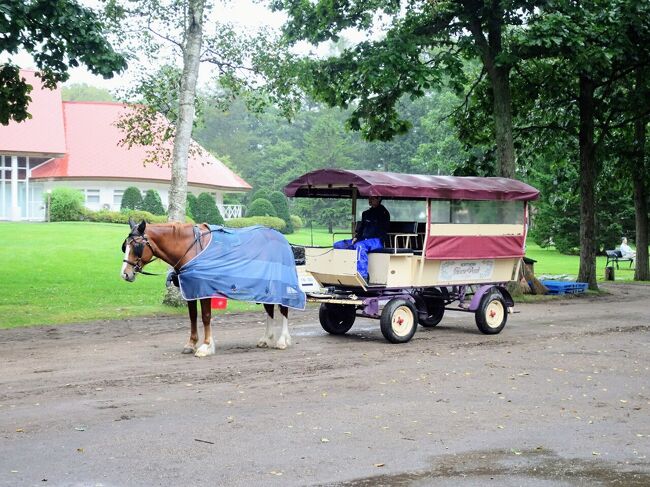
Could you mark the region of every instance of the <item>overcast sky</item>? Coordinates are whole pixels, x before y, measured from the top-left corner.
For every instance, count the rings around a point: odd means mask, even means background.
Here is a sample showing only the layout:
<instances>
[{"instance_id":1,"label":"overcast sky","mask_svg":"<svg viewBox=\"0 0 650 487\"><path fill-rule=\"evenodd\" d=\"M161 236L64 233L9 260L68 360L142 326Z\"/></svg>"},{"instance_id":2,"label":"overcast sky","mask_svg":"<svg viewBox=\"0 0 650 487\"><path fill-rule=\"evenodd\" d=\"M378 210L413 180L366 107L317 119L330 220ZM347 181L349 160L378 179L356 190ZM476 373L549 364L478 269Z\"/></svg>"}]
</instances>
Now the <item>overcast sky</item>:
<instances>
[{"instance_id":1,"label":"overcast sky","mask_svg":"<svg viewBox=\"0 0 650 487\"><path fill-rule=\"evenodd\" d=\"M271 12L261 5L253 0L234 0L223 3L215 1L214 8L215 14L218 14L220 19L241 25L243 29L265 25L277 28L281 26L285 17L283 14ZM77 83L84 83L94 86L108 89L112 91L122 88L126 88L130 84L131 78L128 73L106 80L99 76L93 75L84 68L72 68L70 72L71 76L66 85ZM23 53L17 56L11 56L12 60L23 68L31 69L35 67L30 55ZM81 0L81 3L97 9L98 2L95 0ZM0 63L6 56L0 56Z\"/></svg>"}]
</instances>

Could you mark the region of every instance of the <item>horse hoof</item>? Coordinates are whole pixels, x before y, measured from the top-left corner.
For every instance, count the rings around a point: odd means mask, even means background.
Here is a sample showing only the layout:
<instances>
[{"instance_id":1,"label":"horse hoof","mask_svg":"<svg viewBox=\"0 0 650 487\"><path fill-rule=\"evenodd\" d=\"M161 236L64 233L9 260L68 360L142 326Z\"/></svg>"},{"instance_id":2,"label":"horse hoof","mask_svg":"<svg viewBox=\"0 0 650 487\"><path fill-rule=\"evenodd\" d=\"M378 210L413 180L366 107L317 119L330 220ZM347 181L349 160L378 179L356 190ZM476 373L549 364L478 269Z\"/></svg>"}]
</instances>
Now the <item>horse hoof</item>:
<instances>
[{"instance_id":1,"label":"horse hoof","mask_svg":"<svg viewBox=\"0 0 650 487\"><path fill-rule=\"evenodd\" d=\"M268 344L266 340L264 339L260 339L257 344L257 347L260 348L268 348Z\"/></svg>"},{"instance_id":2,"label":"horse hoof","mask_svg":"<svg viewBox=\"0 0 650 487\"><path fill-rule=\"evenodd\" d=\"M216 350L215 344L213 340L208 344L202 344L198 349L195 354L195 357L199 357L200 358L215 354Z\"/></svg>"},{"instance_id":3,"label":"horse hoof","mask_svg":"<svg viewBox=\"0 0 650 487\"><path fill-rule=\"evenodd\" d=\"M192 354L196 353L196 349L195 347L191 347L187 346L182 350L182 354Z\"/></svg>"}]
</instances>

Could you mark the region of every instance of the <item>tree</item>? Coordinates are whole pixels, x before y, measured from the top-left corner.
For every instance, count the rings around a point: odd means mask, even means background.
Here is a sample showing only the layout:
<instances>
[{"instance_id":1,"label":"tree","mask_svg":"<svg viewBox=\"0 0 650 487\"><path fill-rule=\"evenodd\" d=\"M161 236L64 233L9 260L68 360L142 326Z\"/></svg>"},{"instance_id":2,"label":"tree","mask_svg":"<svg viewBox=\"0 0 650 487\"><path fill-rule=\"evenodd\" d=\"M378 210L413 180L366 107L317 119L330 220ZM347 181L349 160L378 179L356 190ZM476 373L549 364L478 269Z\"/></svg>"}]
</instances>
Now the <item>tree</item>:
<instances>
[{"instance_id":1,"label":"tree","mask_svg":"<svg viewBox=\"0 0 650 487\"><path fill-rule=\"evenodd\" d=\"M149 189L145 194L142 204L142 210L149 212L155 215L164 215L165 211L159 194L155 189Z\"/></svg>"},{"instance_id":2,"label":"tree","mask_svg":"<svg viewBox=\"0 0 650 487\"><path fill-rule=\"evenodd\" d=\"M187 186L187 162L196 108L197 82L199 63L203 61L212 64L217 72L218 84L218 101L223 109L239 95L245 95L248 107L258 111L272 103L282 106L289 114L297 102L297 96L292 90L292 85L281 81L285 76L281 75L291 56L263 30L253 33L237 31L234 26L224 23L212 23L209 35L204 35L204 23L212 3L205 0L110 0L107 11L116 24L122 25L125 43L134 43L155 65L161 49L172 54L166 57L171 68L168 72L181 72L177 84L171 83L164 85L148 82L141 85L148 89L148 102L142 110L136 109L133 121L125 120L122 125L127 130L126 139L129 143L138 142L144 146L154 139L165 141L174 139L171 163L172 175L169 196L169 220L180 221L184 220ZM175 100L178 107L170 121L173 128L155 122L161 107ZM144 131L137 120L144 120L149 118ZM156 77L148 75L149 82ZM176 62L176 55L183 60ZM170 162L163 158L165 165Z\"/></svg>"},{"instance_id":3,"label":"tree","mask_svg":"<svg viewBox=\"0 0 650 487\"><path fill-rule=\"evenodd\" d=\"M105 35L105 25L91 9L82 6L75 0L3 0L0 11L0 53L12 55L23 49L32 55L37 68L37 73L46 88L53 89L58 83L69 79L68 69L83 64L93 73L108 79L126 68L126 59L114 50ZM32 88L20 75L19 70L10 59L0 66L0 124L7 125L11 119L19 122L29 118L28 107L30 100L29 93Z\"/></svg>"},{"instance_id":4,"label":"tree","mask_svg":"<svg viewBox=\"0 0 650 487\"><path fill-rule=\"evenodd\" d=\"M299 78L314 98L329 105L344 108L355 105L347 124L354 130L361 130L368 140L386 140L409 130L410 122L400 117L395 106L403 96L422 97L431 88L447 81L460 92L467 85L467 74L463 71L465 57L479 58L483 67L478 80L486 75L491 88L493 124L497 150L498 175L514 178L515 164L511 112L510 71L519 59L509 49L505 34L514 26L521 24L539 2L524 0L499 1L467 0L448 2L376 0L351 0L336 2L325 0L306 2L302 0L272 0L272 8L285 11L289 18L283 29L289 42L305 41L315 44L328 40L337 41L343 29L353 28L370 34L377 29L385 34L377 40L361 42L352 48L345 48L340 55L321 60L305 60L305 70Z\"/></svg>"},{"instance_id":5,"label":"tree","mask_svg":"<svg viewBox=\"0 0 650 487\"><path fill-rule=\"evenodd\" d=\"M194 217L194 220L198 223L206 223L216 225L224 225L224 220L216 205L214 197L208 193L201 193L197 199Z\"/></svg>"},{"instance_id":6,"label":"tree","mask_svg":"<svg viewBox=\"0 0 650 487\"><path fill-rule=\"evenodd\" d=\"M186 201L186 214L190 216L191 218L195 219L194 213L196 212L197 198L193 193L188 192L187 194Z\"/></svg>"},{"instance_id":7,"label":"tree","mask_svg":"<svg viewBox=\"0 0 650 487\"><path fill-rule=\"evenodd\" d=\"M246 217L261 216L269 216L276 217L278 216L275 209L273 205L269 200L265 199L256 199L251 203L246 212Z\"/></svg>"},{"instance_id":8,"label":"tree","mask_svg":"<svg viewBox=\"0 0 650 487\"><path fill-rule=\"evenodd\" d=\"M108 90L91 86L85 83L77 83L71 85L62 87L62 99L65 101L90 101L109 102L118 101Z\"/></svg>"},{"instance_id":9,"label":"tree","mask_svg":"<svg viewBox=\"0 0 650 487\"><path fill-rule=\"evenodd\" d=\"M138 188L134 187L127 187L122 196L121 204L120 208L122 211L129 210L142 210L143 201L141 192Z\"/></svg>"},{"instance_id":10,"label":"tree","mask_svg":"<svg viewBox=\"0 0 650 487\"><path fill-rule=\"evenodd\" d=\"M269 196L268 200L270 201L276 211L277 216L282 219L286 222L286 226L283 233L290 234L294 232L293 223L290 217L288 204L286 196L282 192L278 191L273 191Z\"/></svg>"}]
</instances>

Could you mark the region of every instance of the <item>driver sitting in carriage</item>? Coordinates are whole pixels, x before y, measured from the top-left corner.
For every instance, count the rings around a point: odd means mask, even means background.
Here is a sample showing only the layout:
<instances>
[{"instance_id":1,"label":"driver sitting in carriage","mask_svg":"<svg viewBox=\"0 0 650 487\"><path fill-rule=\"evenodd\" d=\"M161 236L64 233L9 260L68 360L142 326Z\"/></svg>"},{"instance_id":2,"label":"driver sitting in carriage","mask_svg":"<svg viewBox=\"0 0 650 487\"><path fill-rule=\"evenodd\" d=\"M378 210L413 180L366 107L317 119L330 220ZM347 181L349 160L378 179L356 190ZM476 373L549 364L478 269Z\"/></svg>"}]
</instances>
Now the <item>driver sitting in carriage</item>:
<instances>
[{"instance_id":1,"label":"driver sitting in carriage","mask_svg":"<svg viewBox=\"0 0 650 487\"><path fill-rule=\"evenodd\" d=\"M383 248L386 239L388 235L390 220L390 214L386 208L381 204L381 198L377 196L369 196L369 202L370 208L364 211L359 225L355 233L354 238L335 242L333 246L336 249L352 249L357 250L358 254L357 265L357 271L367 282L368 278L368 252L372 250Z\"/></svg>"}]
</instances>

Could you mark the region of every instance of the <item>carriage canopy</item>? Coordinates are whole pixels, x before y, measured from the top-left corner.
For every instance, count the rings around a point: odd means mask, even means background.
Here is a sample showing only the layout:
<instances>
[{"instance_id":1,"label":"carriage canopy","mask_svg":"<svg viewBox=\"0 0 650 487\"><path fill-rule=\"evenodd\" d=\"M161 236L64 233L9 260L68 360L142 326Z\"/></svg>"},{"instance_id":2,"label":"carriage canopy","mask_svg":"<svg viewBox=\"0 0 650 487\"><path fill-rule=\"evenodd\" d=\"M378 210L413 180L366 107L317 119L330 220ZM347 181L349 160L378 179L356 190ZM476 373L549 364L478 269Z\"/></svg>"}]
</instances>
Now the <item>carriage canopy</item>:
<instances>
[{"instance_id":1,"label":"carriage canopy","mask_svg":"<svg viewBox=\"0 0 650 487\"><path fill-rule=\"evenodd\" d=\"M427 199L460 200L487 200L528 201L538 199L539 191L533 187L520 181L497 177L467 177L420 175L360 170L328 169L320 169L305 174L291 182L284 188L284 193L290 197L351 198L356 188L357 195L363 197L376 196L395 199Z\"/></svg>"}]
</instances>

